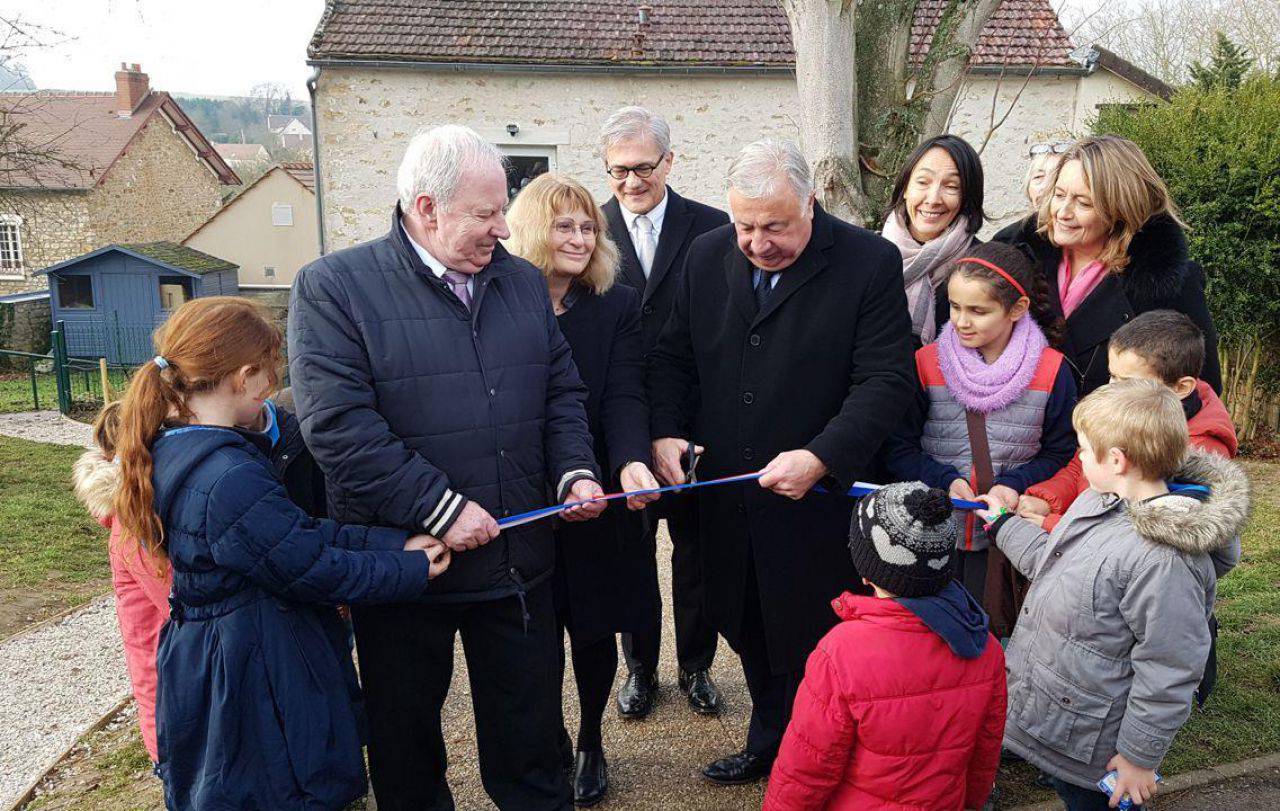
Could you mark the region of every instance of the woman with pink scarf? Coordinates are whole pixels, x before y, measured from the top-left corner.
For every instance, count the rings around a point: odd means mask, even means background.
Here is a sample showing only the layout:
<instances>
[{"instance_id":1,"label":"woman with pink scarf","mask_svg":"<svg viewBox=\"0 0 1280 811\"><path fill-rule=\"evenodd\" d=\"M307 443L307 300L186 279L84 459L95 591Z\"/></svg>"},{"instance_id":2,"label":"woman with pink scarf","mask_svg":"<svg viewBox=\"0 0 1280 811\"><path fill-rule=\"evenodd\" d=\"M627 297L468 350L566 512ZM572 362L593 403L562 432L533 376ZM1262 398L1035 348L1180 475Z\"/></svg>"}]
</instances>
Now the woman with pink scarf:
<instances>
[{"instance_id":1,"label":"woman with pink scarf","mask_svg":"<svg viewBox=\"0 0 1280 811\"><path fill-rule=\"evenodd\" d=\"M981 161L975 150L965 140L953 135L943 135L924 142L908 158L894 186L889 210L881 234L898 247L903 259L904 279L914 333L923 344L932 342L949 317L944 282L952 261L979 242L975 235L984 222L983 203L984 182Z\"/></svg>"}]
</instances>

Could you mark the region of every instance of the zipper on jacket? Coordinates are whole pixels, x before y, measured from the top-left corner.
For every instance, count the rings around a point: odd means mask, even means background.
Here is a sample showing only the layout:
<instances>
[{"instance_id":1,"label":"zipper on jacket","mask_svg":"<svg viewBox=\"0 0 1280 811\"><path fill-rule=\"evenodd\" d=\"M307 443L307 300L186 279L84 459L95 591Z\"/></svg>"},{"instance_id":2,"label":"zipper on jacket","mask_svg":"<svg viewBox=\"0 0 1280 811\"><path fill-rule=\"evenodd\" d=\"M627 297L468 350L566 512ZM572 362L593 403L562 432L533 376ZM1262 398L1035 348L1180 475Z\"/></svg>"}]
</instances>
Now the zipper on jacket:
<instances>
[{"instance_id":1,"label":"zipper on jacket","mask_svg":"<svg viewBox=\"0 0 1280 811\"><path fill-rule=\"evenodd\" d=\"M516 584L516 596L520 604L522 617L524 634L528 637L528 629L530 618L527 607L525 584L518 571L515 567L509 567L509 573Z\"/></svg>"}]
</instances>

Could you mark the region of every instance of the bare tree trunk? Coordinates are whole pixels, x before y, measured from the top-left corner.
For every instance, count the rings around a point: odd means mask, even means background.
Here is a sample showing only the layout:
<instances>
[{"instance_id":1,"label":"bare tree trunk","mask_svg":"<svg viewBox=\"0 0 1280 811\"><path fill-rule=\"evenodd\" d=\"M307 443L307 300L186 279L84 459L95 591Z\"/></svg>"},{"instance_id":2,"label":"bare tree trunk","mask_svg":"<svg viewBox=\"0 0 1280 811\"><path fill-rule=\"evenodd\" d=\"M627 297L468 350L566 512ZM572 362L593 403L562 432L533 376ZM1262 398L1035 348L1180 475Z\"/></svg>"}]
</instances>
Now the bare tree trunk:
<instances>
[{"instance_id":1,"label":"bare tree trunk","mask_svg":"<svg viewBox=\"0 0 1280 811\"><path fill-rule=\"evenodd\" d=\"M856 222L865 221L869 208L859 173L856 134L858 130L857 77L855 58L855 5L853 0L781 0L790 22L796 58L797 87L800 104L800 128L802 144L812 165L819 200L831 214Z\"/></svg>"},{"instance_id":2,"label":"bare tree trunk","mask_svg":"<svg viewBox=\"0 0 1280 811\"><path fill-rule=\"evenodd\" d=\"M931 47L944 47L945 51L933 66L928 110L925 116L920 134L920 141L945 133L948 129L952 112L966 72L969 59L987 22L1000 5L1001 0L961 0L949 5L944 13ZM949 28L949 35L943 35Z\"/></svg>"}]
</instances>

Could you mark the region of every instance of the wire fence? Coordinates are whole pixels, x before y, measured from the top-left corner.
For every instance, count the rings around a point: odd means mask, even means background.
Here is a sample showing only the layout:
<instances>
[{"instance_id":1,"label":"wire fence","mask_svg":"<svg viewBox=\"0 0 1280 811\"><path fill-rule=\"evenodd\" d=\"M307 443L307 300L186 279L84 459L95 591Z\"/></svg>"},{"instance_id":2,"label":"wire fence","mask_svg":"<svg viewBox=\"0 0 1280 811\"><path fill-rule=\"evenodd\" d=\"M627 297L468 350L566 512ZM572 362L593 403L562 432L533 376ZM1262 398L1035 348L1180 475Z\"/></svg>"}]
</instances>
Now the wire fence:
<instances>
[{"instance_id":1,"label":"wire fence","mask_svg":"<svg viewBox=\"0 0 1280 811\"><path fill-rule=\"evenodd\" d=\"M135 364L108 361L105 355L91 356L73 356L70 351L67 325L60 321L51 334L52 350L46 354L0 349L0 409L0 413L9 413L56 409L67 415L88 415L100 408L109 399L118 399L123 393ZM80 350L84 350L85 332L81 331L78 337Z\"/></svg>"}]
</instances>

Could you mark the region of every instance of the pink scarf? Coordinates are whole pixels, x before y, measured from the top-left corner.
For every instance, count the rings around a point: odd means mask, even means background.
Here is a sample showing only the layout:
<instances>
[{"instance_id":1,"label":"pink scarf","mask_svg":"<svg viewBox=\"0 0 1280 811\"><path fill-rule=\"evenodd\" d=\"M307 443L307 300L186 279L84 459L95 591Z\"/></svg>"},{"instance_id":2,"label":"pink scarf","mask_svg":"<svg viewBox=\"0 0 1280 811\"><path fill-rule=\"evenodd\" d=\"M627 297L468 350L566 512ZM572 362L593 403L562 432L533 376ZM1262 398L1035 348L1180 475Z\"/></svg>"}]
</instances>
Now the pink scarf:
<instances>
[{"instance_id":1,"label":"pink scarf","mask_svg":"<svg viewBox=\"0 0 1280 811\"><path fill-rule=\"evenodd\" d=\"M1091 262L1083 268L1072 278L1068 254L1064 250L1058 271L1058 283L1062 308L1064 317L1069 317L1078 307L1099 285L1107 275L1106 267L1099 261Z\"/></svg>"}]
</instances>

